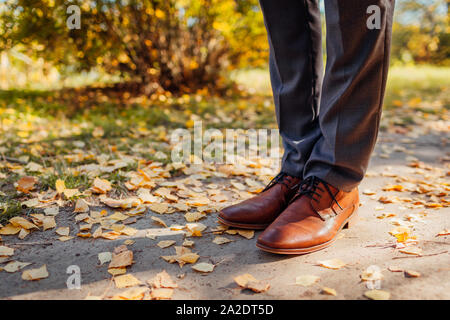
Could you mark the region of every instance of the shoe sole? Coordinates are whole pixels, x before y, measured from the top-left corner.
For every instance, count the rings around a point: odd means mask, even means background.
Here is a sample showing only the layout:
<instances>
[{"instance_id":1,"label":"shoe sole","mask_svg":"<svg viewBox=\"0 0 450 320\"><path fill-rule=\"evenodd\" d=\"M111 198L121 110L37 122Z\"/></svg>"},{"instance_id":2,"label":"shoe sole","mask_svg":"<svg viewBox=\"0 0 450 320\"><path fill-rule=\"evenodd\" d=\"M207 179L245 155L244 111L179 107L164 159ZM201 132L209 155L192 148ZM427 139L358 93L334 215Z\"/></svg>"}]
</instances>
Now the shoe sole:
<instances>
[{"instance_id":1,"label":"shoe sole","mask_svg":"<svg viewBox=\"0 0 450 320\"><path fill-rule=\"evenodd\" d=\"M292 249L284 249L269 247L261 244L257 242L256 245L258 248L264 251L277 254L292 255L297 255L306 254L321 250L326 248L333 244L342 229L345 229L351 227L356 223L357 219L357 212L358 208L356 207L352 213L345 221L341 226L336 234L334 238L322 244L306 248Z\"/></svg>"},{"instance_id":2,"label":"shoe sole","mask_svg":"<svg viewBox=\"0 0 450 320\"><path fill-rule=\"evenodd\" d=\"M244 229L257 230L262 230L269 226L271 224L247 224L232 222L224 219L219 216L218 215L218 220L221 224L232 227Z\"/></svg>"}]
</instances>

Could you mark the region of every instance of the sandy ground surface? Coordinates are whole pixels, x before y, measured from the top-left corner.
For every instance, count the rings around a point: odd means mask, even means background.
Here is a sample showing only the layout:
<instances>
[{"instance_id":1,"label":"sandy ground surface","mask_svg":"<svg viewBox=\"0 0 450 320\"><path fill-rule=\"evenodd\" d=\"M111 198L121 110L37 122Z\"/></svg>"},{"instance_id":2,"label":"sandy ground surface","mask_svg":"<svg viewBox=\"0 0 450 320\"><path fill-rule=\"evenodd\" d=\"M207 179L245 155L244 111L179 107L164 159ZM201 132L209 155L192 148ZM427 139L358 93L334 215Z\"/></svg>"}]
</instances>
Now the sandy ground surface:
<instances>
[{"instance_id":1,"label":"sandy ground surface","mask_svg":"<svg viewBox=\"0 0 450 320\"><path fill-rule=\"evenodd\" d=\"M415 177L416 169L408 166L408 157L414 156L424 163L439 168L444 168L448 157L448 148L443 140L444 136L428 135L406 141L404 136L381 134L370 167L368 176L360 186L361 191L368 189L375 191L375 195L361 195L360 220L354 227L343 231L339 239L330 247L321 251L301 256L284 256L267 253L255 248L258 231L253 238L248 240L238 235L225 235L235 241L222 245L212 244L213 233L206 233L200 238L190 238L196 242L193 251L200 254L200 262L209 262L217 265L212 273L201 274L192 270L190 264L181 268L176 264L168 264L160 256L173 254L174 248L161 249L157 245L158 241L168 239L175 240L180 246L185 238L182 234L159 237L155 240L145 237L145 229L156 227L146 214L131 226L140 230L132 239L136 242L128 247L134 254L134 263L127 271L143 282L153 278L159 272L166 270L178 284L179 288L175 289L172 299L365 299L366 283L361 281L360 275L368 266L377 265L382 271L381 289L390 292L392 299L450 299L450 236L436 236L439 232L450 227L450 208L433 209L420 207L410 208L404 203L381 203L377 200L381 195L411 196L411 192L388 192L382 190L383 186L395 183L395 178L388 176L392 173L401 176ZM83 299L89 295L109 298L123 289L116 289L107 270L107 263L100 267L97 256L99 252L110 251L122 244L127 237L116 240L88 239L75 238L66 242L56 241L54 231L34 232L22 241L15 236L3 236L4 245L15 248L17 252L13 259L33 263L33 268L46 264L50 277L37 281L25 281L21 279L21 271L13 273L0 272L0 299ZM413 233L417 238L423 251L422 256L404 254L394 247L397 240L388 233L394 228L391 218L378 219L377 215L386 212L394 212L399 220L411 213L420 213L425 210L427 214L421 222L413 222ZM267 280L270 284L270 290L258 294L248 290L242 290L234 283L233 278L248 272L258 279ZM81 289L68 290L66 286L66 268L71 265L78 265L81 270ZM317 265L317 261L336 258L348 264L339 270L328 269ZM317 283L307 287L295 285L295 278L301 275L315 275L321 278ZM60 212L57 218L58 226L67 225L76 228L69 209ZM387 269L392 266L419 272L422 276L408 279L402 272L392 272ZM164 215L167 224L185 224L183 215ZM200 222L208 226L208 230L217 226L216 212ZM337 295L332 296L321 293L322 286L336 289ZM26 245L16 245L21 242L44 244Z\"/></svg>"}]
</instances>

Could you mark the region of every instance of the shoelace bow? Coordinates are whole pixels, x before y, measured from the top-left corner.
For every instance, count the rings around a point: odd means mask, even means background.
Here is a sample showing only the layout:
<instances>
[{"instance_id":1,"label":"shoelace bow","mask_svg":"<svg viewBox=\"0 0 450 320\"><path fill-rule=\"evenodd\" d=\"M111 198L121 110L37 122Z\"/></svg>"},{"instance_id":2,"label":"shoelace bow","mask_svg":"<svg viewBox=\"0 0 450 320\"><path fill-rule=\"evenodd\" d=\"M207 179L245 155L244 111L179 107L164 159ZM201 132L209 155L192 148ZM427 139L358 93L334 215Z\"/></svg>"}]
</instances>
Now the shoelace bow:
<instances>
[{"instance_id":1,"label":"shoelace bow","mask_svg":"<svg viewBox=\"0 0 450 320\"><path fill-rule=\"evenodd\" d=\"M275 176L263 190L262 192L263 192L269 189L273 186L279 183L283 184L284 185L288 188L290 188L290 186L285 182L285 178L289 176L285 173L281 172Z\"/></svg>"},{"instance_id":2,"label":"shoelace bow","mask_svg":"<svg viewBox=\"0 0 450 320\"><path fill-rule=\"evenodd\" d=\"M336 199L333 193L326 182L319 178L314 176L312 176L307 178L298 184L293 186L292 189L298 188L297 192L291 200L290 203L291 203L300 197L304 195L317 202L319 202L322 195L316 191L318 190L323 192L327 191L332 199L332 201L336 203L342 211L342 208ZM325 190L318 186L321 182L325 188ZM320 198L318 199L313 197L316 195Z\"/></svg>"}]
</instances>

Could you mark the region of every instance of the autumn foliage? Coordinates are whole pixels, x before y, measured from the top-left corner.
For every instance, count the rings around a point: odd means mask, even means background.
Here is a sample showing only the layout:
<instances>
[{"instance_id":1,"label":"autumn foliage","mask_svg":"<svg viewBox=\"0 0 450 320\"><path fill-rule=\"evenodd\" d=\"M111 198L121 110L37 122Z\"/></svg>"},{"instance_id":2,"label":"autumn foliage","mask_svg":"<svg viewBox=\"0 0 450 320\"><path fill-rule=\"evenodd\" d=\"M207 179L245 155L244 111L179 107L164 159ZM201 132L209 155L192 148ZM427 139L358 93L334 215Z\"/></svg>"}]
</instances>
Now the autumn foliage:
<instances>
[{"instance_id":1,"label":"autumn foliage","mask_svg":"<svg viewBox=\"0 0 450 320\"><path fill-rule=\"evenodd\" d=\"M223 75L225 71L241 66L255 66L266 62L267 47L262 17L258 11L257 1L213 0L193 0L109 1L105 0L89 1L81 0L69 2L62 0L19 0L7 2L0 24L0 50L20 45L26 48L27 54L42 57L63 69L71 71L89 70L95 67L106 73L120 76L124 80L136 83L148 93L160 90L190 92L205 87L212 90L224 89L228 84ZM76 5L80 8L81 24L80 29L69 29L66 23L69 15L66 11L69 5Z\"/></svg>"}]
</instances>

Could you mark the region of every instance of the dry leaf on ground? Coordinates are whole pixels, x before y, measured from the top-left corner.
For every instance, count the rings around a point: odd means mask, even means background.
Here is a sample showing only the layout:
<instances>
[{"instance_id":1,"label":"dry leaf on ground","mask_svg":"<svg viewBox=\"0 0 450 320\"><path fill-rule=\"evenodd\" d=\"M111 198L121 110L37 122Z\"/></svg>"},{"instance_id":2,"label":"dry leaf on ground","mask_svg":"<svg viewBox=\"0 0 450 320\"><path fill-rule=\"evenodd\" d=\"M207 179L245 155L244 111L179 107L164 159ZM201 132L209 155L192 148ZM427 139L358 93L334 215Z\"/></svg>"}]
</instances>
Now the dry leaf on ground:
<instances>
[{"instance_id":1,"label":"dry leaf on ground","mask_svg":"<svg viewBox=\"0 0 450 320\"><path fill-rule=\"evenodd\" d=\"M166 223L161 219L157 217L152 216L151 219L162 226L167 228L168 227Z\"/></svg>"},{"instance_id":2,"label":"dry leaf on ground","mask_svg":"<svg viewBox=\"0 0 450 320\"><path fill-rule=\"evenodd\" d=\"M114 278L114 283L115 281L116 288L123 288L135 286L142 284L143 283L131 274L126 274Z\"/></svg>"},{"instance_id":3,"label":"dry leaf on ground","mask_svg":"<svg viewBox=\"0 0 450 320\"><path fill-rule=\"evenodd\" d=\"M25 270L22 274L22 279L25 280L31 281L38 280L45 278L47 278L49 275L45 263L42 267L34 269Z\"/></svg>"},{"instance_id":4,"label":"dry leaf on ground","mask_svg":"<svg viewBox=\"0 0 450 320\"><path fill-rule=\"evenodd\" d=\"M241 275L234 278L234 281L240 286L245 288L248 282L250 281L254 281L258 280L251 275L251 274L246 273L246 274Z\"/></svg>"},{"instance_id":5,"label":"dry leaf on ground","mask_svg":"<svg viewBox=\"0 0 450 320\"><path fill-rule=\"evenodd\" d=\"M20 217L14 217L9 220L9 221L12 225L16 227L20 227L28 230L31 229L38 229L38 227L34 224L24 218Z\"/></svg>"},{"instance_id":6,"label":"dry leaf on ground","mask_svg":"<svg viewBox=\"0 0 450 320\"><path fill-rule=\"evenodd\" d=\"M215 265L208 263L199 263L192 266L192 268L193 270L204 273L209 273L213 271L215 266Z\"/></svg>"},{"instance_id":7,"label":"dry leaf on ground","mask_svg":"<svg viewBox=\"0 0 450 320\"><path fill-rule=\"evenodd\" d=\"M42 222L43 222L43 230L45 231L49 229L52 229L56 227L56 224L54 216L47 216L49 217L45 217Z\"/></svg>"},{"instance_id":8,"label":"dry leaf on ground","mask_svg":"<svg viewBox=\"0 0 450 320\"><path fill-rule=\"evenodd\" d=\"M404 269L400 267L396 266L389 266L388 269L389 271L394 272L400 272L404 271Z\"/></svg>"},{"instance_id":9,"label":"dry leaf on ground","mask_svg":"<svg viewBox=\"0 0 450 320\"><path fill-rule=\"evenodd\" d=\"M11 261L13 262L9 262L4 268L5 271L11 273L15 272L31 264L31 263L16 261Z\"/></svg>"},{"instance_id":10,"label":"dry leaf on ground","mask_svg":"<svg viewBox=\"0 0 450 320\"><path fill-rule=\"evenodd\" d=\"M174 290L169 288L155 288L151 291L150 295L153 300L171 299Z\"/></svg>"},{"instance_id":11,"label":"dry leaf on ground","mask_svg":"<svg viewBox=\"0 0 450 320\"><path fill-rule=\"evenodd\" d=\"M316 262L320 265L320 266L331 269L339 269L345 266L346 264L346 263L339 259L331 259L329 260L325 260Z\"/></svg>"},{"instance_id":12,"label":"dry leaf on ground","mask_svg":"<svg viewBox=\"0 0 450 320\"><path fill-rule=\"evenodd\" d=\"M379 267L374 265L370 266L360 275L360 276L363 281L375 281L383 279L383 275Z\"/></svg>"},{"instance_id":13,"label":"dry leaf on ground","mask_svg":"<svg viewBox=\"0 0 450 320\"><path fill-rule=\"evenodd\" d=\"M326 287L322 287L322 289L321 293L324 294L330 295L337 296L337 293L335 289L330 288Z\"/></svg>"},{"instance_id":14,"label":"dry leaf on ground","mask_svg":"<svg viewBox=\"0 0 450 320\"><path fill-rule=\"evenodd\" d=\"M89 211L89 207L87 203L84 199L78 199L75 205L75 207L73 212L78 213L84 213Z\"/></svg>"},{"instance_id":15,"label":"dry leaf on ground","mask_svg":"<svg viewBox=\"0 0 450 320\"><path fill-rule=\"evenodd\" d=\"M234 241L225 237L219 236L217 236L217 238L216 236L212 242L216 244L220 245Z\"/></svg>"},{"instance_id":16,"label":"dry leaf on ground","mask_svg":"<svg viewBox=\"0 0 450 320\"><path fill-rule=\"evenodd\" d=\"M129 250L125 250L118 253L113 253L112 256L111 262L108 268L120 268L130 266L133 262L133 252Z\"/></svg>"},{"instance_id":17,"label":"dry leaf on ground","mask_svg":"<svg viewBox=\"0 0 450 320\"><path fill-rule=\"evenodd\" d=\"M104 179L103 179L96 177L91 188L94 193L103 194L107 193L108 191L112 190L112 187L110 182Z\"/></svg>"},{"instance_id":18,"label":"dry leaf on ground","mask_svg":"<svg viewBox=\"0 0 450 320\"><path fill-rule=\"evenodd\" d=\"M4 246L0 246L0 257L5 256L11 256L13 255L15 250L12 248L11 248Z\"/></svg>"},{"instance_id":19,"label":"dry leaf on ground","mask_svg":"<svg viewBox=\"0 0 450 320\"><path fill-rule=\"evenodd\" d=\"M198 212L188 212L185 214L185 218L187 222L195 222L201 219L206 217L206 215L202 213Z\"/></svg>"},{"instance_id":20,"label":"dry leaf on ground","mask_svg":"<svg viewBox=\"0 0 450 320\"><path fill-rule=\"evenodd\" d=\"M121 275L126 273L126 269L125 267L122 267L118 268L108 268L107 272L114 276Z\"/></svg>"},{"instance_id":21,"label":"dry leaf on ground","mask_svg":"<svg viewBox=\"0 0 450 320\"><path fill-rule=\"evenodd\" d=\"M172 279L168 273L164 270L163 271L157 274L154 279L148 281L148 284L154 287L155 288L177 288L178 286Z\"/></svg>"},{"instance_id":22,"label":"dry leaf on ground","mask_svg":"<svg viewBox=\"0 0 450 320\"><path fill-rule=\"evenodd\" d=\"M107 262L110 262L112 258L112 253L110 252L102 252L98 254L98 258L100 263L100 265L102 265Z\"/></svg>"},{"instance_id":23,"label":"dry leaf on ground","mask_svg":"<svg viewBox=\"0 0 450 320\"><path fill-rule=\"evenodd\" d=\"M419 272L411 270L405 270L404 273L405 277L412 278L420 277L422 275Z\"/></svg>"},{"instance_id":24,"label":"dry leaf on ground","mask_svg":"<svg viewBox=\"0 0 450 320\"><path fill-rule=\"evenodd\" d=\"M68 236L70 232L70 228L68 227L60 227L55 230L55 231L58 235L63 236Z\"/></svg>"},{"instance_id":25,"label":"dry leaf on ground","mask_svg":"<svg viewBox=\"0 0 450 320\"><path fill-rule=\"evenodd\" d=\"M420 255L422 254L422 250L421 248L412 246L413 247L407 247L403 249L400 249L399 252L412 255Z\"/></svg>"},{"instance_id":26,"label":"dry leaf on ground","mask_svg":"<svg viewBox=\"0 0 450 320\"><path fill-rule=\"evenodd\" d=\"M390 293L386 291L374 289L375 290L370 290L365 292L364 295L368 298L372 300L389 300L390 296Z\"/></svg>"},{"instance_id":27,"label":"dry leaf on ground","mask_svg":"<svg viewBox=\"0 0 450 320\"><path fill-rule=\"evenodd\" d=\"M257 293L261 293L266 291L270 288L270 284L266 281L259 280L257 281L249 281L247 284L246 288L251 290Z\"/></svg>"},{"instance_id":28,"label":"dry leaf on ground","mask_svg":"<svg viewBox=\"0 0 450 320\"><path fill-rule=\"evenodd\" d=\"M13 224L9 224L1 228L0 229L0 235L13 235L19 233L21 229L21 227L17 227L12 225Z\"/></svg>"},{"instance_id":29,"label":"dry leaf on ground","mask_svg":"<svg viewBox=\"0 0 450 320\"><path fill-rule=\"evenodd\" d=\"M35 185L38 181L35 176L27 176L20 178L17 182L17 190L22 192L24 193L28 193L32 190L34 189Z\"/></svg>"},{"instance_id":30,"label":"dry leaf on ground","mask_svg":"<svg viewBox=\"0 0 450 320\"><path fill-rule=\"evenodd\" d=\"M142 300L149 289L145 287L139 287L135 288L132 288L120 293L113 296L111 300Z\"/></svg>"},{"instance_id":31,"label":"dry leaf on ground","mask_svg":"<svg viewBox=\"0 0 450 320\"><path fill-rule=\"evenodd\" d=\"M450 235L450 229L446 228L448 229L445 229L439 232L436 236L443 236Z\"/></svg>"},{"instance_id":32,"label":"dry leaf on ground","mask_svg":"<svg viewBox=\"0 0 450 320\"><path fill-rule=\"evenodd\" d=\"M156 245L161 248L166 248L171 246L175 244L177 242L173 240L164 240L162 241L161 241Z\"/></svg>"},{"instance_id":33,"label":"dry leaf on ground","mask_svg":"<svg viewBox=\"0 0 450 320\"><path fill-rule=\"evenodd\" d=\"M52 216L56 216L59 212L59 207L57 206L51 206L53 207L49 207L45 209L44 210L45 215Z\"/></svg>"},{"instance_id":34,"label":"dry leaf on ground","mask_svg":"<svg viewBox=\"0 0 450 320\"><path fill-rule=\"evenodd\" d=\"M245 289L249 289L257 293L265 292L266 291L270 288L270 284L266 281L258 280L255 278L250 274L244 274L234 278L234 281L241 287Z\"/></svg>"},{"instance_id":35,"label":"dry leaf on ground","mask_svg":"<svg viewBox=\"0 0 450 320\"><path fill-rule=\"evenodd\" d=\"M149 206L150 210L151 210L159 214L163 214L167 212L168 212L169 208L169 204L165 203L154 203Z\"/></svg>"}]
</instances>

